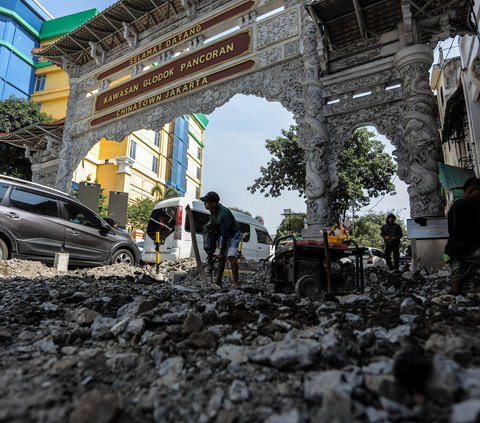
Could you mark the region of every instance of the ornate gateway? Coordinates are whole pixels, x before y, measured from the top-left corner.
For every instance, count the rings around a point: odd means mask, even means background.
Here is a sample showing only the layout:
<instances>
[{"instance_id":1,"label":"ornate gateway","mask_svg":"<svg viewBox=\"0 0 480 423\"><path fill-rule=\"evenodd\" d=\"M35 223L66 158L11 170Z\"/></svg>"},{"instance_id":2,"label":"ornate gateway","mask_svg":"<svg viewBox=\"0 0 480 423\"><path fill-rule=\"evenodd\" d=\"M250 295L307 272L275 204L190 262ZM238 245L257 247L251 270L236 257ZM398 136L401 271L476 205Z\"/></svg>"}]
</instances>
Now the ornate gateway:
<instances>
[{"instance_id":1,"label":"ornate gateway","mask_svg":"<svg viewBox=\"0 0 480 423\"><path fill-rule=\"evenodd\" d=\"M43 50L39 55L60 65L69 73L71 89L56 181L56 188L68 190L74 168L100 138L121 140L131 132L142 129L159 130L164 124L181 115L200 112L208 115L238 94L254 95L279 102L293 114L299 128L299 141L306 153L308 235L315 236L329 223L328 207L331 193L336 184L339 151L355 128L372 124L395 144L400 178L408 184L412 217L443 215L443 208L440 195L436 161L439 143L435 104L428 82L428 71L433 59L432 48L438 40L467 32L470 12L464 1L431 0L319 0L307 2L292 0L121 0L79 28Z\"/></svg>"}]
</instances>

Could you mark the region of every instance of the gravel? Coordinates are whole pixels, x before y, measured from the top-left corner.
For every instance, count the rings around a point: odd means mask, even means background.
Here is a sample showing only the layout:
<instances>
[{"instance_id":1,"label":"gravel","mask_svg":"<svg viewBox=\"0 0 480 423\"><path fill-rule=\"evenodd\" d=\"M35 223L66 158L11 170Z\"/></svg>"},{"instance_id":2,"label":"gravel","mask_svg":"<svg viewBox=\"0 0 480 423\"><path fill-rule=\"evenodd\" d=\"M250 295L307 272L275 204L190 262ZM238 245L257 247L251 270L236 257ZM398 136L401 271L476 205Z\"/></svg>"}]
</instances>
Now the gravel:
<instances>
[{"instance_id":1,"label":"gravel","mask_svg":"<svg viewBox=\"0 0 480 423\"><path fill-rule=\"evenodd\" d=\"M69 422L73 423L114 422L265 422L269 423L344 422L478 422L480 417L480 290L478 286L469 286L469 295L460 298L447 295L447 272L399 275L379 272L367 283L366 293L321 300L303 300L291 292L277 293L262 277L260 264L242 262L241 289L230 289L228 277L222 289L202 288L192 260L164 263L160 266L164 282L152 277L151 270L121 266L76 270L61 274L38 263L11 260L0 265L0 422ZM184 272L183 279L168 283L168 272Z\"/></svg>"}]
</instances>

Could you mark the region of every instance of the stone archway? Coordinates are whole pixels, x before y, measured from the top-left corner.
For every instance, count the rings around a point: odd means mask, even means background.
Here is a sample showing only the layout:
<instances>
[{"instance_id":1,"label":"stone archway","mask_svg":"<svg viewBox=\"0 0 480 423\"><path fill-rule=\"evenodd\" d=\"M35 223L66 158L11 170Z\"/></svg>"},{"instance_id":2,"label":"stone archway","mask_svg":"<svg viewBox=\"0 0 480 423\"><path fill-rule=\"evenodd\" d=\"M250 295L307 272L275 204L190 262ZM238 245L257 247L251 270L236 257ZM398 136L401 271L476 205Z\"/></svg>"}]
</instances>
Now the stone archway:
<instances>
[{"instance_id":1,"label":"stone archway","mask_svg":"<svg viewBox=\"0 0 480 423\"><path fill-rule=\"evenodd\" d=\"M395 65L400 73L394 78L399 78L401 84L397 94L393 93L387 104L375 105L375 91L370 99L364 100L360 107L353 107L350 111L342 113L342 106L330 110L331 115L327 119L330 137L329 154L329 170L334 180L338 163L338 156L346 141L356 127L374 125L382 135L386 135L395 147L394 155L398 165L398 177L407 184L410 200L410 212L412 217L431 216L441 216L443 212L443 204L441 199L437 165L440 141L438 130L435 102L428 83L428 73L433 57L431 49L420 44L403 50L395 56ZM388 95L384 90L383 94Z\"/></svg>"},{"instance_id":2,"label":"stone archway","mask_svg":"<svg viewBox=\"0 0 480 423\"><path fill-rule=\"evenodd\" d=\"M279 102L294 115L298 128L298 139L306 154L307 236L319 236L319 230L330 224L329 207L330 195L337 182L338 153L350 132L357 126L373 124L395 144L400 178L409 185L412 217L437 216L443 212L436 169L439 136L436 125L436 108L428 83L428 70L432 61L432 48L422 43L433 42L429 34L440 31L436 26L440 21L443 34L450 25L450 4L433 11L435 17L415 26L409 4L402 4L402 9L395 9L401 22L392 31L390 22L386 22L384 35L370 36L360 10L351 18L360 25L362 39L336 50L326 24L316 17L316 11L323 13L324 0L309 0L305 9L303 0L213 0L182 2L183 11L158 23L156 0L150 0L141 32L137 20L122 23L109 40L114 47L105 51L105 44L93 39L87 48L82 46L83 38L76 40L80 47L73 53L65 53L65 48L72 45L62 39L47 48L44 57L59 62L59 56L70 77L71 90L56 182L57 189L67 190L74 167L100 138L120 140L135 130L144 129L156 130L177 116L197 112L209 114L238 94L254 95ZM206 34L212 37L217 24L219 33L226 29L227 22L233 28L238 22L240 29L221 39L232 44L232 58L225 62L213 60L211 66L191 74L178 72L183 89L173 80L164 84L174 95L166 94L158 88L138 89L148 74L169 68L172 78L177 57L197 60L212 44L204 45ZM113 87L104 75L113 75L131 78ZM234 37L249 38L247 42L236 55ZM143 63L153 63L152 49L156 48L155 69L146 72ZM256 16L273 10L279 6L285 8L260 21ZM88 28L93 34L102 23L101 16ZM175 47L161 47L177 39L182 40ZM127 7L119 0L118 13ZM369 91L366 96L356 97L359 91Z\"/></svg>"}]
</instances>

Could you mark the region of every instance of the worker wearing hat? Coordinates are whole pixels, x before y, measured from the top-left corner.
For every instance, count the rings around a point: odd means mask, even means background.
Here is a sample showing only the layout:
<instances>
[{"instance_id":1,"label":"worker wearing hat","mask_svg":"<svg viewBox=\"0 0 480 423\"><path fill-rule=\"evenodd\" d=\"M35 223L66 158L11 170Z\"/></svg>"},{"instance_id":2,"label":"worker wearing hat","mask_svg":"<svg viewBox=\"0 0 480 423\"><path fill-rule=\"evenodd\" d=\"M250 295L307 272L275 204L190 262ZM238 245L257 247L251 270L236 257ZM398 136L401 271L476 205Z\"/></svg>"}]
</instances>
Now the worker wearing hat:
<instances>
[{"instance_id":1,"label":"worker wearing hat","mask_svg":"<svg viewBox=\"0 0 480 423\"><path fill-rule=\"evenodd\" d=\"M220 252L218 256L218 265L216 279L216 284L221 286L225 263L227 257L231 266L233 285L237 288L239 285L238 259L237 255L241 236L239 224L234 217L231 211L220 203L220 196L215 192L211 191L199 199L205 204L205 208L211 212L210 221L211 226L220 237Z\"/></svg>"}]
</instances>

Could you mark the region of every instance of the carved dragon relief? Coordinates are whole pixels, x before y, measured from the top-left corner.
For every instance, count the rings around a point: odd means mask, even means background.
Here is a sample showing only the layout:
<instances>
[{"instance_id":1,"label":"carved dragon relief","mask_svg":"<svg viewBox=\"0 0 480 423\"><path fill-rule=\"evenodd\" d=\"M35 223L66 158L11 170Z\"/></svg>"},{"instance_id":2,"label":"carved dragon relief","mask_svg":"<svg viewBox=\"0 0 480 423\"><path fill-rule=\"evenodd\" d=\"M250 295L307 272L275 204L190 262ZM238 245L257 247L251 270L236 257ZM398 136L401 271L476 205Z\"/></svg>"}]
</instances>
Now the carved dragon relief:
<instances>
[{"instance_id":1,"label":"carved dragon relief","mask_svg":"<svg viewBox=\"0 0 480 423\"><path fill-rule=\"evenodd\" d=\"M429 85L429 65L424 62L413 62L399 68L403 80L402 85L404 95L401 113L404 129L405 141L408 146L408 155L404 159L409 170L407 181L410 185L408 190L410 198L411 213L412 217L423 216L443 216L443 204L440 193L440 183L438 177L437 159L440 151L440 142L438 130L437 111L434 98Z\"/></svg>"},{"instance_id":2,"label":"carved dragon relief","mask_svg":"<svg viewBox=\"0 0 480 423\"><path fill-rule=\"evenodd\" d=\"M277 17L259 23L257 29L257 46L259 50L269 45L276 43L282 39L286 39L298 34L298 18L296 9L292 9L286 13L284 13Z\"/></svg>"},{"instance_id":3,"label":"carved dragon relief","mask_svg":"<svg viewBox=\"0 0 480 423\"><path fill-rule=\"evenodd\" d=\"M324 93L325 97L341 94L347 92L353 92L365 88L369 88L376 85L389 83L390 82L399 80L400 76L396 70L392 69L388 69L383 71L374 73L366 76L362 76L342 82L324 86Z\"/></svg>"},{"instance_id":4,"label":"carved dragon relief","mask_svg":"<svg viewBox=\"0 0 480 423\"><path fill-rule=\"evenodd\" d=\"M305 116L297 121L298 127L298 141L300 146L305 149L306 169L307 223L314 228L324 228L331 224L329 213L330 195L329 195L331 183L327 161L327 151L329 140L329 135L323 111L322 98L322 86L320 82L320 62L317 52L317 39L318 35L314 24L307 12L303 9L302 16L302 23L303 31L302 36L303 42L304 78L303 82L304 88Z\"/></svg>"}]
</instances>

